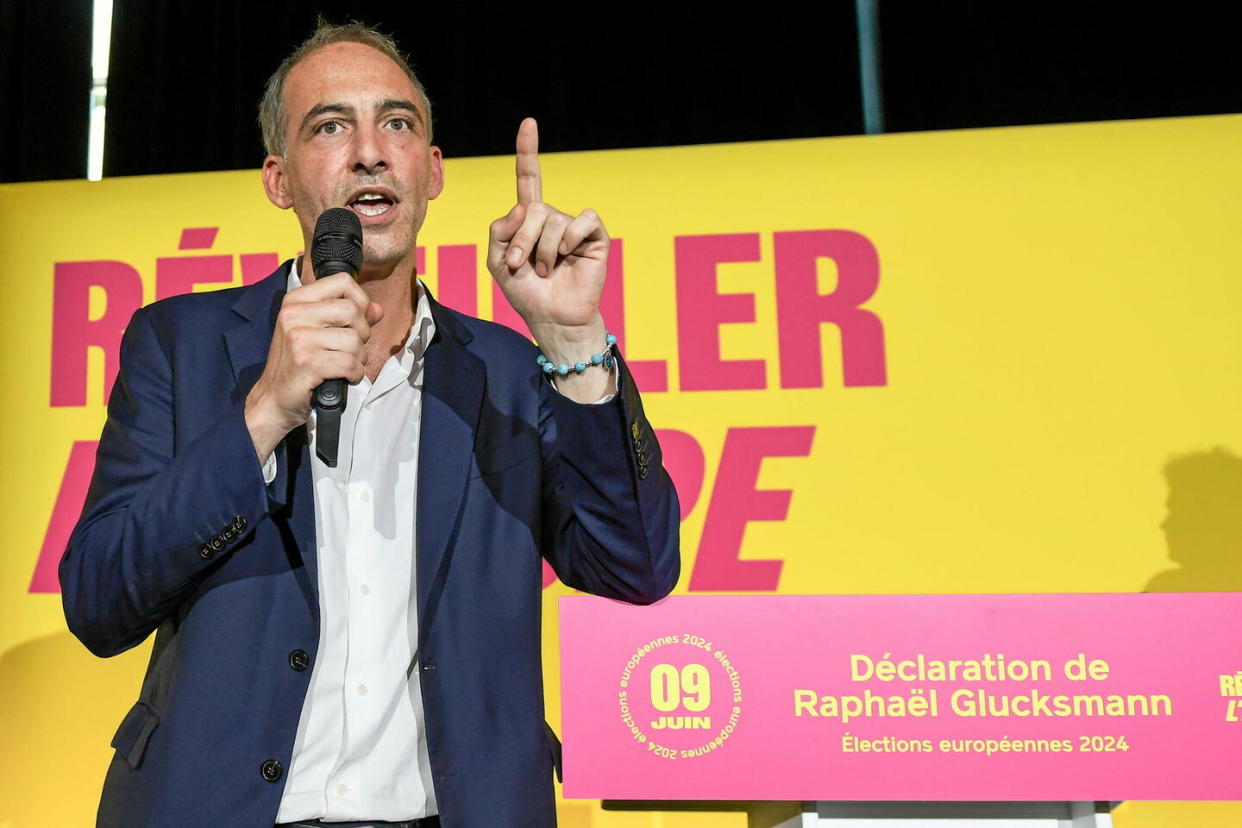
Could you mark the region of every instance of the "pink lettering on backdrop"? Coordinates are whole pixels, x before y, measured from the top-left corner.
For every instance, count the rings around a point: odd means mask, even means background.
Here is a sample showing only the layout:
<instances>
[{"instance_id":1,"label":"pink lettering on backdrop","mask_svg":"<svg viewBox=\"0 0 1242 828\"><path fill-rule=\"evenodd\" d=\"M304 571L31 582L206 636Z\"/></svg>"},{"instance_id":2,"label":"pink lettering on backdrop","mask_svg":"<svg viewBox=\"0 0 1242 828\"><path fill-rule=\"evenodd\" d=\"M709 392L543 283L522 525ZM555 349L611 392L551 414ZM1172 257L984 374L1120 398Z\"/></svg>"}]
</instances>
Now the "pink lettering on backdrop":
<instances>
[{"instance_id":1,"label":"pink lettering on backdrop","mask_svg":"<svg viewBox=\"0 0 1242 828\"><path fill-rule=\"evenodd\" d=\"M824 385L822 365L820 327L824 323L836 324L840 332L844 385L850 387L886 385L886 363L883 325L877 314L859 307L874 295L879 282L879 256L873 244L863 235L849 230L815 230L774 233L774 241L781 384L783 388L818 388ZM822 257L835 261L838 276L836 290L820 295L817 284L817 263Z\"/></svg>"},{"instance_id":2,"label":"pink lettering on backdrop","mask_svg":"<svg viewBox=\"0 0 1242 828\"><path fill-rule=\"evenodd\" d=\"M438 301L445 306L471 316L477 315L478 300L477 285L477 246L472 245L452 245L440 246L437 251L438 273Z\"/></svg>"},{"instance_id":3,"label":"pink lettering on backdrop","mask_svg":"<svg viewBox=\"0 0 1242 828\"><path fill-rule=\"evenodd\" d=\"M76 441L72 447L60 488L55 502L29 588L29 593L60 593L58 566L72 531L82 511L95 463L97 441Z\"/></svg>"},{"instance_id":4,"label":"pink lettering on backdrop","mask_svg":"<svg viewBox=\"0 0 1242 828\"><path fill-rule=\"evenodd\" d=\"M843 230L776 232L774 240L782 388L823 387L820 326L830 322L840 329L845 387L887 384L883 324L876 314L860 307L877 291L879 256L866 236ZM784 520L792 493L788 490L755 490L763 457L808 455L815 427L730 428L711 497L690 590L776 590L783 561L739 559L745 527L750 520ZM755 295L718 293L717 264L761 260L758 233L678 237L675 241L678 334L683 390L764 389L764 361L721 359L720 324L755 322ZM129 317L142 305L142 279L135 267L115 260L57 263L54 278L51 405L85 406L89 347L99 347L105 355L105 399L119 368L119 344ZM75 444L32 581L31 591L56 591L55 565L84 499L94 459L94 442ZM694 510L702 494L706 462L701 446L689 432L667 429L658 432L668 470L680 495L682 520ZM161 298L190 291L195 285L233 282L232 255L162 257L156 260L156 296ZM438 246L439 299L448 306L469 314L478 313L476 245ZM622 239L613 239L600 311L624 350L627 329ZM666 360L631 360L628 364L643 392L668 391ZM277 253L237 253L243 284L256 283L280 266ZM181 233L178 250L208 250L215 243L219 228L186 228ZM528 329L493 282L495 319L529 337ZM820 294L815 267L821 257L834 260L838 274L837 287L829 293ZM98 319L89 319L91 288L103 290L107 305ZM417 248L417 272L425 273L425 248ZM544 587L556 580L552 570L544 565Z\"/></svg>"},{"instance_id":5,"label":"pink lettering on backdrop","mask_svg":"<svg viewBox=\"0 0 1242 828\"><path fill-rule=\"evenodd\" d=\"M143 285L138 271L126 263L114 261L85 261L81 262L59 262L54 265L52 322L50 406L86 406L88 351L93 347L101 349L104 355L105 371L102 396L105 402L119 369L119 351L122 334L131 316L142 304ZM105 310L98 319L90 319L90 295L92 287L101 289L105 297Z\"/></svg>"},{"instance_id":6,"label":"pink lettering on backdrop","mask_svg":"<svg viewBox=\"0 0 1242 828\"><path fill-rule=\"evenodd\" d=\"M210 249L213 245L219 229L218 227L209 227L205 228L183 228L178 248L180 250Z\"/></svg>"},{"instance_id":7,"label":"pink lettering on backdrop","mask_svg":"<svg viewBox=\"0 0 1242 828\"><path fill-rule=\"evenodd\" d=\"M626 355L626 344L627 318L624 297L624 249L622 239L611 239L608 270L601 300L601 311L608 330L616 335L618 340L617 346L622 355ZM644 394L668 391L668 379L667 362L663 360L627 360L627 364L636 385Z\"/></svg>"},{"instance_id":8,"label":"pink lettering on backdrop","mask_svg":"<svg viewBox=\"0 0 1242 828\"><path fill-rule=\"evenodd\" d=\"M244 285L251 285L272 274L280 265L280 259L276 253L254 253L252 254L240 254L239 259L242 275L242 281Z\"/></svg>"},{"instance_id":9,"label":"pink lettering on backdrop","mask_svg":"<svg viewBox=\"0 0 1242 828\"><path fill-rule=\"evenodd\" d=\"M756 485L763 460L767 457L801 457L809 455L815 431L814 426L732 428L728 431L704 525L694 569L689 584L689 591L771 591L777 588L783 563L781 559L741 560L740 556L746 524L753 521L783 521L787 516L792 490L757 490Z\"/></svg>"},{"instance_id":10,"label":"pink lettering on backdrop","mask_svg":"<svg viewBox=\"0 0 1242 828\"><path fill-rule=\"evenodd\" d=\"M673 482L678 494L680 506L680 516L683 521L691 514L699 499L705 475L705 455L698 441L690 433L672 429L656 429L656 433L663 455L663 463Z\"/></svg>"},{"instance_id":11,"label":"pink lettering on backdrop","mask_svg":"<svg viewBox=\"0 0 1242 828\"><path fill-rule=\"evenodd\" d=\"M760 260L759 233L721 235L683 236L675 238L676 286L681 391L763 389L766 385L764 361L760 360L725 360L721 358L719 325L726 323L751 323L755 321L754 295L749 293L722 294L717 291L717 264L728 262L751 262Z\"/></svg>"},{"instance_id":12,"label":"pink lettering on backdrop","mask_svg":"<svg viewBox=\"0 0 1242 828\"><path fill-rule=\"evenodd\" d=\"M232 256L227 255L213 256L165 257L156 259L156 300L191 292L196 284L233 282ZM182 231L179 249L207 249L214 243L218 228L187 228Z\"/></svg>"}]
</instances>

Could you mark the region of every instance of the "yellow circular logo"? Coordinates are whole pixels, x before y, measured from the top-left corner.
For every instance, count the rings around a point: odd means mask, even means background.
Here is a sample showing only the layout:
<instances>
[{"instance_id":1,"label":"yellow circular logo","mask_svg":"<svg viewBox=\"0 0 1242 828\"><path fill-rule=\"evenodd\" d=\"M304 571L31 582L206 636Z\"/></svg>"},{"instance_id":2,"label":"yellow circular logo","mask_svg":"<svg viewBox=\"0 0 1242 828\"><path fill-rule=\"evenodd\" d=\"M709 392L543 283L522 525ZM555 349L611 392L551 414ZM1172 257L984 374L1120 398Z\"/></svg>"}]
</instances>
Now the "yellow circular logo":
<instances>
[{"instance_id":1,"label":"yellow circular logo","mask_svg":"<svg viewBox=\"0 0 1242 828\"><path fill-rule=\"evenodd\" d=\"M722 748L738 727L743 697L740 673L727 654L709 639L695 634L681 633L650 640L637 647L621 671L618 696L620 719L637 743L643 746L649 754L663 759L678 760L697 758Z\"/></svg>"}]
</instances>

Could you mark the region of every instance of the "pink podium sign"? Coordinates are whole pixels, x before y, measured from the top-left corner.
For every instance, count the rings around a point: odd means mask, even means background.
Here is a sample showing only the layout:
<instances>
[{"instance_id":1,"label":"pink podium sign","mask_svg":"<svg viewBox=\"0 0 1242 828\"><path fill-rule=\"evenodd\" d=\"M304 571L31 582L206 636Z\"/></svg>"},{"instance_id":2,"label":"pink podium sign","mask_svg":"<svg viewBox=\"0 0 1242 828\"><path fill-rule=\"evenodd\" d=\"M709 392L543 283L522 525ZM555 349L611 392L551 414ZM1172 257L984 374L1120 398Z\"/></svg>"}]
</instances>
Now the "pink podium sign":
<instances>
[{"instance_id":1,"label":"pink podium sign","mask_svg":"<svg viewBox=\"0 0 1242 828\"><path fill-rule=\"evenodd\" d=\"M1242 593L1144 594L678 597L645 608L585 596L560 599L565 796L579 798L715 800L1238 800L1242 792Z\"/></svg>"}]
</instances>

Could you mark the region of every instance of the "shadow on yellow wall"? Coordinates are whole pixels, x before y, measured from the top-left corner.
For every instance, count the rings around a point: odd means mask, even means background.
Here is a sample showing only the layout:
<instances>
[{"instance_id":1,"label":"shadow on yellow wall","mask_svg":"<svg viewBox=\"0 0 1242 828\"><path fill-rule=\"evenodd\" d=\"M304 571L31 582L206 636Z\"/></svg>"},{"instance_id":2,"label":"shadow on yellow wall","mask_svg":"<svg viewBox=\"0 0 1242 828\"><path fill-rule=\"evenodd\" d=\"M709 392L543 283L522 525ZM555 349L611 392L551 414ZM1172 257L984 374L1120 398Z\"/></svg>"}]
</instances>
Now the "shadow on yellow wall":
<instances>
[{"instance_id":1,"label":"shadow on yellow wall","mask_svg":"<svg viewBox=\"0 0 1242 828\"><path fill-rule=\"evenodd\" d=\"M0 656L0 712L4 747L0 751L0 823L18 828L30 826L92 826L105 771L113 751L108 745L121 718L137 696L150 645L144 645L107 661L91 655L68 631L19 644Z\"/></svg>"},{"instance_id":2,"label":"shadow on yellow wall","mask_svg":"<svg viewBox=\"0 0 1242 828\"><path fill-rule=\"evenodd\" d=\"M1174 457L1165 465L1164 474L1168 486L1167 513L1160 525L1165 535L1170 559L1176 567L1154 575L1147 586L1147 592L1193 592L1242 591L1242 459L1222 447L1210 451L1190 453Z\"/></svg>"}]
</instances>

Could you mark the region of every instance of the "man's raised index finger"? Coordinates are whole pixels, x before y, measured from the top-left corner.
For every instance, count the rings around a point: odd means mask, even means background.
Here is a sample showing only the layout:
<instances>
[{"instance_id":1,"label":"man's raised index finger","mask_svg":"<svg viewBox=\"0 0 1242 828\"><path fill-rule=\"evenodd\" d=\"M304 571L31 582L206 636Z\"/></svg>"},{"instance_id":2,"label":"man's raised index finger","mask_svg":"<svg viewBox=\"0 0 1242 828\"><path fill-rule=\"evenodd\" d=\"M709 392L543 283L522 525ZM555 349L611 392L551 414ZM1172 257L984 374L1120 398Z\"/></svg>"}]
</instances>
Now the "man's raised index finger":
<instances>
[{"instance_id":1,"label":"man's raised index finger","mask_svg":"<svg viewBox=\"0 0 1242 828\"><path fill-rule=\"evenodd\" d=\"M536 120L528 117L521 122L516 139L516 182L518 203L523 204L542 200L540 171L538 157L538 134Z\"/></svg>"}]
</instances>

